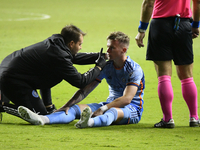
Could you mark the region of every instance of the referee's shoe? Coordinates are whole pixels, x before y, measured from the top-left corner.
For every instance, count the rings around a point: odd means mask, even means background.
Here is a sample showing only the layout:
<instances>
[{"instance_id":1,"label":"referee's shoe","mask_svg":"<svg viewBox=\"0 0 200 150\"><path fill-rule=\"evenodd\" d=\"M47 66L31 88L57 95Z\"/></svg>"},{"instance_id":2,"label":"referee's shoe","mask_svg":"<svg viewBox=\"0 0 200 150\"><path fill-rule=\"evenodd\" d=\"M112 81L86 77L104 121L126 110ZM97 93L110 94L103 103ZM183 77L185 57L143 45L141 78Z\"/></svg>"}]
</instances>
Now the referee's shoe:
<instances>
[{"instance_id":1,"label":"referee's shoe","mask_svg":"<svg viewBox=\"0 0 200 150\"><path fill-rule=\"evenodd\" d=\"M200 120L199 119L197 120L193 117L191 117L189 122L189 126L192 127L199 127L200 125Z\"/></svg>"},{"instance_id":2,"label":"referee's shoe","mask_svg":"<svg viewBox=\"0 0 200 150\"><path fill-rule=\"evenodd\" d=\"M155 124L154 125L155 128L174 128L175 126L174 120L172 119L171 119L167 122L164 121L162 117L161 121Z\"/></svg>"}]
</instances>

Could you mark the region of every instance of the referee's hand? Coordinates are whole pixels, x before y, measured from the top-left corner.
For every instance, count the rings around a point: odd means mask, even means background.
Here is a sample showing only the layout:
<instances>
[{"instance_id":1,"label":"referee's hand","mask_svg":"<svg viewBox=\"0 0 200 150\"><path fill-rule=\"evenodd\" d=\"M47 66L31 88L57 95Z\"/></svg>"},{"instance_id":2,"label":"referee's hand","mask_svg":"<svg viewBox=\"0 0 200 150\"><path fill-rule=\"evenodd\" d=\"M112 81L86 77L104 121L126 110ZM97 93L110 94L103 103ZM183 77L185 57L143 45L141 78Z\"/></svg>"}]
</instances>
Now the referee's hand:
<instances>
[{"instance_id":1,"label":"referee's hand","mask_svg":"<svg viewBox=\"0 0 200 150\"><path fill-rule=\"evenodd\" d=\"M199 35L199 28L192 28L192 37L193 39L198 37Z\"/></svg>"},{"instance_id":2,"label":"referee's hand","mask_svg":"<svg viewBox=\"0 0 200 150\"><path fill-rule=\"evenodd\" d=\"M145 36L145 32L142 33L138 32L137 36L135 38L137 44L139 48L144 47L143 40Z\"/></svg>"}]
</instances>

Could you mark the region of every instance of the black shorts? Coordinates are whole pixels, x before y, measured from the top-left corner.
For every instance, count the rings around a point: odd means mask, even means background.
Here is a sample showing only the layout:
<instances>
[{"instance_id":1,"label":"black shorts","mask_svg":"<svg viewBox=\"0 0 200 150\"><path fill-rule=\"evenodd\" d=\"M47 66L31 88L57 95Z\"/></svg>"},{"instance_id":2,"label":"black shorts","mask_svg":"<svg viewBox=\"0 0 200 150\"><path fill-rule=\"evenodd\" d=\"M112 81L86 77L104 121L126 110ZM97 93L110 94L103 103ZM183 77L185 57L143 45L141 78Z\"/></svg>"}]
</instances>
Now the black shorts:
<instances>
[{"instance_id":1,"label":"black shorts","mask_svg":"<svg viewBox=\"0 0 200 150\"><path fill-rule=\"evenodd\" d=\"M146 60L160 61L164 61L173 60L175 65L185 65L193 63L193 50L192 46L193 42L192 39L192 35L190 19L181 19L179 27L180 28L176 31L173 29L175 20L176 19L172 17L170 18L164 18L152 19L150 26L149 33L147 49Z\"/></svg>"}]
</instances>

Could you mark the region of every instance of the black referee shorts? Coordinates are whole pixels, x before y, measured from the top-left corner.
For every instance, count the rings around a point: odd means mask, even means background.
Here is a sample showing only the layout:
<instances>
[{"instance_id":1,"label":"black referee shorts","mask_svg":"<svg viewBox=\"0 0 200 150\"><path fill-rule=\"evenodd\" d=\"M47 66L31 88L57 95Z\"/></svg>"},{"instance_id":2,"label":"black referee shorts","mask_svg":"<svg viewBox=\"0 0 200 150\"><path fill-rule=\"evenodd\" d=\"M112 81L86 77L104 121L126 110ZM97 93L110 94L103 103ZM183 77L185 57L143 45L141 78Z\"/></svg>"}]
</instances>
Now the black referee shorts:
<instances>
[{"instance_id":1,"label":"black referee shorts","mask_svg":"<svg viewBox=\"0 0 200 150\"><path fill-rule=\"evenodd\" d=\"M193 63L193 50L192 46L193 42L192 39L192 35L190 19L185 19L187 18L181 19L178 31L176 31L173 29L175 21L175 17L171 17L169 18L164 18L152 19L150 26L149 32L148 43L147 47L146 60L161 61L173 60L175 65L185 65Z\"/></svg>"}]
</instances>

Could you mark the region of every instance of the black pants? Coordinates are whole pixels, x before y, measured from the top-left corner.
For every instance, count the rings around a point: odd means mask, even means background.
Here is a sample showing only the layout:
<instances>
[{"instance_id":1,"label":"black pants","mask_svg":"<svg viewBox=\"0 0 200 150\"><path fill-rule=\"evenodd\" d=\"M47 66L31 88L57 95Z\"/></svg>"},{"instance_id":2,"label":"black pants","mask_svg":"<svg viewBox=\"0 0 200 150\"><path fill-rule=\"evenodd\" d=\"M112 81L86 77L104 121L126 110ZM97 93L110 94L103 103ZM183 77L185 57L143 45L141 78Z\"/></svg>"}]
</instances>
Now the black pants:
<instances>
[{"instance_id":1,"label":"black pants","mask_svg":"<svg viewBox=\"0 0 200 150\"><path fill-rule=\"evenodd\" d=\"M36 90L36 89L31 88L31 86L26 83L25 82L14 79L7 78L3 78L1 81L1 89L3 94L12 102L17 106L24 106L35 112L40 114L41 115L46 115L47 113L47 111L43 102L39 96Z\"/></svg>"},{"instance_id":2,"label":"black pants","mask_svg":"<svg viewBox=\"0 0 200 150\"><path fill-rule=\"evenodd\" d=\"M0 89L0 93L1 97L0 95L1 99L0 97L1 102L5 103L9 103L10 101L3 93Z\"/></svg>"}]
</instances>

